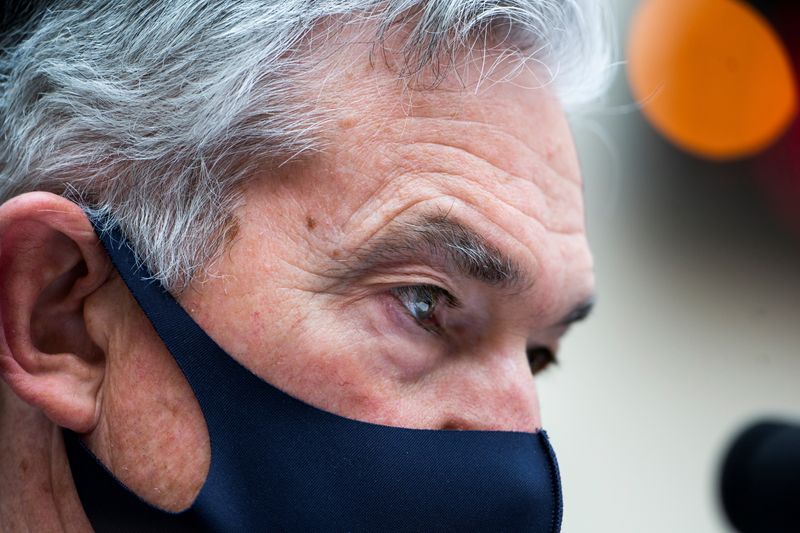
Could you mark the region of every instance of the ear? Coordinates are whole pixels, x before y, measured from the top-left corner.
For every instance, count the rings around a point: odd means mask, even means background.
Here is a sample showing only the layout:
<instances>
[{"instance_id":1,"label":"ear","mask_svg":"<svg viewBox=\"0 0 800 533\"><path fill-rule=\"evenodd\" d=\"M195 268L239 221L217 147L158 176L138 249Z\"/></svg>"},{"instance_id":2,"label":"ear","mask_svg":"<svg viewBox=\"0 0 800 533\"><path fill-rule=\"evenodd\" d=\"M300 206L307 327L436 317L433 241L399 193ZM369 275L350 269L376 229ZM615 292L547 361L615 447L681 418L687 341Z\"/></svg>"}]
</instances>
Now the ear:
<instances>
[{"instance_id":1,"label":"ear","mask_svg":"<svg viewBox=\"0 0 800 533\"><path fill-rule=\"evenodd\" d=\"M17 196L0 206L0 375L21 399L40 410L57 425L83 433L92 430L97 423L100 410L100 390L105 370L105 354L88 333L83 311L85 301L109 279L112 267L85 213L73 202L49 193L35 192Z\"/></svg>"}]
</instances>

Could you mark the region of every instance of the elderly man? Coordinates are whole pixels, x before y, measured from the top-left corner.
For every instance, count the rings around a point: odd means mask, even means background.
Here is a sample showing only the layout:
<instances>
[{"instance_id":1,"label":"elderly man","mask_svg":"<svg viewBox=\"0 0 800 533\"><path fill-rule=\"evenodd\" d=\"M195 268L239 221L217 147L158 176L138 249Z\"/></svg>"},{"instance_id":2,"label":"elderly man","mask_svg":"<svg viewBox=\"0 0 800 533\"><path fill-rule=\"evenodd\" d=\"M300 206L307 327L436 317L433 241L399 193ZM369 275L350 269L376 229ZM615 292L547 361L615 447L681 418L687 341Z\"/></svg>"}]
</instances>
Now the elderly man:
<instances>
[{"instance_id":1,"label":"elderly man","mask_svg":"<svg viewBox=\"0 0 800 533\"><path fill-rule=\"evenodd\" d=\"M486 529L558 531L562 506L557 467L541 425L534 376L554 360L559 338L592 305L592 265L584 231L581 180L563 106L595 91L606 52L595 2L432 0L387 2L338 0L119 2L54 2L10 36L2 60L2 136L0 143L0 524L2 531L175 530L457 530Z\"/></svg>"}]
</instances>

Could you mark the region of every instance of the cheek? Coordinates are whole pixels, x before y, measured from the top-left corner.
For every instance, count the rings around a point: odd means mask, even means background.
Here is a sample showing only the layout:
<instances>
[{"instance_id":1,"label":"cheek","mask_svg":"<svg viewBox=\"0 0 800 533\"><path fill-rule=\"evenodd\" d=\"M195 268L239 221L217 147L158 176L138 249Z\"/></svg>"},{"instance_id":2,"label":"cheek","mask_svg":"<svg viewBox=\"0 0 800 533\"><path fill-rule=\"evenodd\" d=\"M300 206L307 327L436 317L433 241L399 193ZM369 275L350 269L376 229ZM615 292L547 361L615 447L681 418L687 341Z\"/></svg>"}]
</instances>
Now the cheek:
<instances>
[{"instance_id":1,"label":"cheek","mask_svg":"<svg viewBox=\"0 0 800 533\"><path fill-rule=\"evenodd\" d=\"M384 414L389 405L387 399L396 392L387 385L382 373L375 371L369 357L372 353L370 342L363 334L350 326L346 321L331 319L332 312L325 309L316 309L292 324L290 333L270 321L262 322L258 341L248 345L248 352L241 356L241 362L270 384L290 395L318 408L348 417L369 421Z\"/></svg>"},{"instance_id":2,"label":"cheek","mask_svg":"<svg viewBox=\"0 0 800 533\"><path fill-rule=\"evenodd\" d=\"M419 327L403 310L393 297L380 295L368 297L353 303L344 309L319 309L304 321L303 333L298 336L297 352L286 357L294 359L294 364L288 366L299 370L292 381L313 382L318 389L327 388L330 381L336 383L340 393L344 389L352 391L373 389L385 393L418 381L434 370L441 360L440 339Z\"/></svg>"},{"instance_id":3,"label":"cheek","mask_svg":"<svg viewBox=\"0 0 800 533\"><path fill-rule=\"evenodd\" d=\"M424 374L428 371L425 357L410 348L409 334L395 323L403 317L391 317L392 309L379 299L371 296L344 308L317 300L305 308L307 312L292 324L290 335L269 321L263 321L252 329L259 331L258 342L249 344L247 353L241 356L242 362L266 381L287 393L319 408L353 418L380 423L387 423L396 419L400 403L398 399L407 396L402 384Z\"/></svg>"}]
</instances>

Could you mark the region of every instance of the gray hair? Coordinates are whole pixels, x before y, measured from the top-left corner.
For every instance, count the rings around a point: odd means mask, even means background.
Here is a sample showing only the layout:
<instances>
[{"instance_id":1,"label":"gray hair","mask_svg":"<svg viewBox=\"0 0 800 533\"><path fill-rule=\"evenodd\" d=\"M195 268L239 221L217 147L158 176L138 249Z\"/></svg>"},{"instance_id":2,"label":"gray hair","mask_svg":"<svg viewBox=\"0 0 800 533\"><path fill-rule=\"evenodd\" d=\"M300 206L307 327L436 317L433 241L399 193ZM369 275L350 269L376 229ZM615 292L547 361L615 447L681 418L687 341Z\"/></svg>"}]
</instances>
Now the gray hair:
<instances>
[{"instance_id":1,"label":"gray hair","mask_svg":"<svg viewBox=\"0 0 800 533\"><path fill-rule=\"evenodd\" d=\"M310 59L321 43L313 30L325 23L327 36L357 21L372 29L371 42L385 44L387 35L400 26L409 29L401 51L405 62L398 76L412 77L426 69L445 73L448 58L491 37L504 48L547 67L566 107L597 96L608 78L609 45L601 0L323 0L187 0L136 2L102 0L50 2L47 10L5 42L0 60L0 202L27 191L42 190L71 197L90 213L119 225L155 279L174 292L184 289L197 271L219 253L235 225L232 212L239 204L241 186L258 170L323 148L320 141L326 115L307 98L298 97Z\"/></svg>"}]
</instances>

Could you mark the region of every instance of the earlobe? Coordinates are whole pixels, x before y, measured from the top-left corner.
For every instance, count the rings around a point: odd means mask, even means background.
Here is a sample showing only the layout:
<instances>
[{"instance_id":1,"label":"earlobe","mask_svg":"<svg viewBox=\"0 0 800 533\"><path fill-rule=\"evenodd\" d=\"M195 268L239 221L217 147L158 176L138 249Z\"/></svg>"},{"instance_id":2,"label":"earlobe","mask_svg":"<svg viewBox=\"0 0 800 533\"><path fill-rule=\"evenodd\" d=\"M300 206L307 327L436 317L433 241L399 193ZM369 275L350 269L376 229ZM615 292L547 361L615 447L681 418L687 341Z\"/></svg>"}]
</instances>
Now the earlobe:
<instances>
[{"instance_id":1,"label":"earlobe","mask_svg":"<svg viewBox=\"0 0 800 533\"><path fill-rule=\"evenodd\" d=\"M19 196L0 206L0 375L20 398L41 410L56 424L80 432L90 431L96 425L99 414L101 385L104 377L105 351L89 334L84 316L84 303L109 279L111 265L84 212L73 202L49 193L36 192Z\"/></svg>"}]
</instances>

